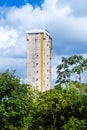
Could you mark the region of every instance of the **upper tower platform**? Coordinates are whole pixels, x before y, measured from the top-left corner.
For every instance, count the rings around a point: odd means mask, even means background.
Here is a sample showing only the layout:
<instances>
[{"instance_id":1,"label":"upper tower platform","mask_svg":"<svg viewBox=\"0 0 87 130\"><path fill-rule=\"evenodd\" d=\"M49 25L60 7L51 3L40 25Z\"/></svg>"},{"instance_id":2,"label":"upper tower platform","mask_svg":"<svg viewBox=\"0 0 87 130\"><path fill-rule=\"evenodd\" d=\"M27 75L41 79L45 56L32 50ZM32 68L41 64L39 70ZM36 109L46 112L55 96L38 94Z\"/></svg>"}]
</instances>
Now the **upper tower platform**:
<instances>
[{"instance_id":1,"label":"upper tower platform","mask_svg":"<svg viewBox=\"0 0 87 130\"><path fill-rule=\"evenodd\" d=\"M52 39L50 36L49 32L45 29L33 29L28 31L25 33L30 34L38 34L42 33L46 34Z\"/></svg>"}]
</instances>

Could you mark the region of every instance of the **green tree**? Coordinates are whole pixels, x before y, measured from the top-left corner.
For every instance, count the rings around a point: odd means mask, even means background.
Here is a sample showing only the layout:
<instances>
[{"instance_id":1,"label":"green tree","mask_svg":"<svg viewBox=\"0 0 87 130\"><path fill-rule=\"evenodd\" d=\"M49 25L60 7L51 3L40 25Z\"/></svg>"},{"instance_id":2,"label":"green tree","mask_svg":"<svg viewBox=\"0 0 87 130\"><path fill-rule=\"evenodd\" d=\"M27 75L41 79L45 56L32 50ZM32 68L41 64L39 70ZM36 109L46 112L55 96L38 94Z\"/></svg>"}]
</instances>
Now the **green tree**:
<instances>
[{"instance_id":1,"label":"green tree","mask_svg":"<svg viewBox=\"0 0 87 130\"><path fill-rule=\"evenodd\" d=\"M20 84L20 80L16 77L14 72L10 73L7 69L7 71L3 73L0 73L0 130L27 130L30 126L31 128L32 122L31 124L32 119L33 107L34 95L32 90L31 87L25 84Z\"/></svg>"},{"instance_id":2,"label":"green tree","mask_svg":"<svg viewBox=\"0 0 87 130\"><path fill-rule=\"evenodd\" d=\"M84 120L80 120L76 118L75 119L72 115L72 118L71 116L67 124L66 124L61 128L64 130L86 130L86 121Z\"/></svg>"},{"instance_id":3,"label":"green tree","mask_svg":"<svg viewBox=\"0 0 87 130\"><path fill-rule=\"evenodd\" d=\"M57 79L56 83L58 83L59 84L68 82L73 81L77 81L81 83L82 82L83 82L87 83L86 78L85 80L86 77L85 76L87 73L86 74L87 66L87 59L82 57L83 56L76 55L74 55L72 56L64 58L66 57L62 57L62 63L61 64L57 66Z\"/></svg>"},{"instance_id":4,"label":"green tree","mask_svg":"<svg viewBox=\"0 0 87 130\"><path fill-rule=\"evenodd\" d=\"M77 129L86 130L87 128L87 85L79 83L70 82L65 84L64 89L61 84L57 84L54 88L42 93L35 90L29 85L25 84L20 84L20 80L16 77L14 72L10 73L11 72L7 71L3 73L0 73L0 122L0 130L69 130L79 130Z\"/></svg>"},{"instance_id":5,"label":"green tree","mask_svg":"<svg viewBox=\"0 0 87 130\"><path fill-rule=\"evenodd\" d=\"M85 128L87 129L86 124L87 119L86 115L87 109L86 111L87 104L87 100L86 102L87 97L83 92L81 93L77 88L75 83L69 83L71 84L66 84L66 86L65 88L61 88L60 85L59 85L54 88L50 90L40 94L37 99L35 105L34 118L32 126L32 130L34 129L37 130L61 130L66 127L68 127L68 123L70 119L70 118L74 117L77 121L77 122L82 121L78 124L80 125L76 128L82 128L81 123L83 123L83 128ZM74 121L73 121L74 123L76 122ZM81 89L81 86L80 87Z\"/></svg>"}]
</instances>

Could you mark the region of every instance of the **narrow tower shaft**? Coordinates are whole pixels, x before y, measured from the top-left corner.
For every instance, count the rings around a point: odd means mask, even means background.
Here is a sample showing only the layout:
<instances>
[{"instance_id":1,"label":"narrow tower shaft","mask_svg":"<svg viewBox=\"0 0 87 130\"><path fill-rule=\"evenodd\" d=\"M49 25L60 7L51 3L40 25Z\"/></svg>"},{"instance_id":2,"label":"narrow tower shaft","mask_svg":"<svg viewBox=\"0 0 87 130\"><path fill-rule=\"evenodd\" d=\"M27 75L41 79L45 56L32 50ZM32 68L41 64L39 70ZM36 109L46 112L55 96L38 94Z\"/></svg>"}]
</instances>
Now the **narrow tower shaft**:
<instances>
[{"instance_id":1,"label":"narrow tower shaft","mask_svg":"<svg viewBox=\"0 0 87 130\"><path fill-rule=\"evenodd\" d=\"M51 58L52 54L51 56L52 46L52 40L48 32L44 30L39 30L35 31L29 31L27 34L27 82L39 90L43 92L44 91L49 90L51 86Z\"/></svg>"}]
</instances>

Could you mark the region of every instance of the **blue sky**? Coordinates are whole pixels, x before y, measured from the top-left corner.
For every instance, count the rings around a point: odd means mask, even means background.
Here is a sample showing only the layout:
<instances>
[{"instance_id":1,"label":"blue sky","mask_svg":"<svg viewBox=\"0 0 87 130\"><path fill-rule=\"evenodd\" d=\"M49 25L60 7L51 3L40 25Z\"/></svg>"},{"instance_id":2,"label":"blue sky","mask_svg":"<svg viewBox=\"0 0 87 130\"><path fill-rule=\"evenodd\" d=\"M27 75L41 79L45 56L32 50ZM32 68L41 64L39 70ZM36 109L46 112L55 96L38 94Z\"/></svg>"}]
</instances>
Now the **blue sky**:
<instances>
[{"instance_id":1,"label":"blue sky","mask_svg":"<svg viewBox=\"0 0 87 130\"><path fill-rule=\"evenodd\" d=\"M15 69L18 76L22 79L26 79L26 31L33 29L47 29L49 32L53 40L52 59L52 82L54 83L56 79L56 67L60 62L61 55L62 56L69 56L75 54L80 54L87 57L87 0L32 0L4 0L0 0L0 72L4 71L9 68L11 70Z\"/></svg>"},{"instance_id":2,"label":"blue sky","mask_svg":"<svg viewBox=\"0 0 87 130\"><path fill-rule=\"evenodd\" d=\"M27 3L29 3L34 6L34 7L39 5L40 6L43 2L45 0L0 0L0 6L5 6L10 7L14 6L19 7L25 5Z\"/></svg>"}]
</instances>

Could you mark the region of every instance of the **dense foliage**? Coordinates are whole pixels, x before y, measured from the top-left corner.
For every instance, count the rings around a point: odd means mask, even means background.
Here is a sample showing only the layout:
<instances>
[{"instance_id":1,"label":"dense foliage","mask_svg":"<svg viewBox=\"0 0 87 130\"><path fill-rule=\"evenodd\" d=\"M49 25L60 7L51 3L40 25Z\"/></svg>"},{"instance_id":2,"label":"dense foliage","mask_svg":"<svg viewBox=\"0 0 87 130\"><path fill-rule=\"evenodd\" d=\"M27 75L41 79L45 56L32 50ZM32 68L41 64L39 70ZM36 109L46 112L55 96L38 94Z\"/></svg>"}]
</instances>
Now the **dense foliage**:
<instances>
[{"instance_id":1,"label":"dense foliage","mask_svg":"<svg viewBox=\"0 0 87 130\"><path fill-rule=\"evenodd\" d=\"M3 73L0 73L0 130L24 130L29 129L27 128L31 126L32 113L33 103L33 98L34 100L33 96L34 96L32 91L30 87L29 86L24 84L20 84L20 80L15 76L14 72L10 73L8 72L10 71L7 71Z\"/></svg>"},{"instance_id":2,"label":"dense foliage","mask_svg":"<svg viewBox=\"0 0 87 130\"><path fill-rule=\"evenodd\" d=\"M87 130L87 86L86 84L82 84L79 82L74 82L70 81L65 83L64 87L63 88L61 83L57 85L52 89L48 91L42 93L35 90L29 85L20 83L20 81L18 77L16 77L14 71L11 73L7 71L3 73L0 73L0 130Z\"/></svg>"},{"instance_id":3,"label":"dense foliage","mask_svg":"<svg viewBox=\"0 0 87 130\"><path fill-rule=\"evenodd\" d=\"M38 99L37 100L36 115L35 113L34 119L35 119L33 123L33 129L37 130L41 129L42 130L87 130L87 97L86 93L87 89L87 86L79 84L79 83L76 84L71 83L67 84L63 90L60 86L54 86L56 87L46 92L42 93ZM81 92L81 88L82 86L82 90Z\"/></svg>"},{"instance_id":4,"label":"dense foliage","mask_svg":"<svg viewBox=\"0 0 87 130\"><path fill-rule=\"evenodd\" d=\"M81 83L87 83L87 59L79 55L73 55L69 57L62 57L61 64L60 63L57 67L57 79L56 83L60 84L72 81L77 82L77 81Z\"/></svg>"}]
</instances>

